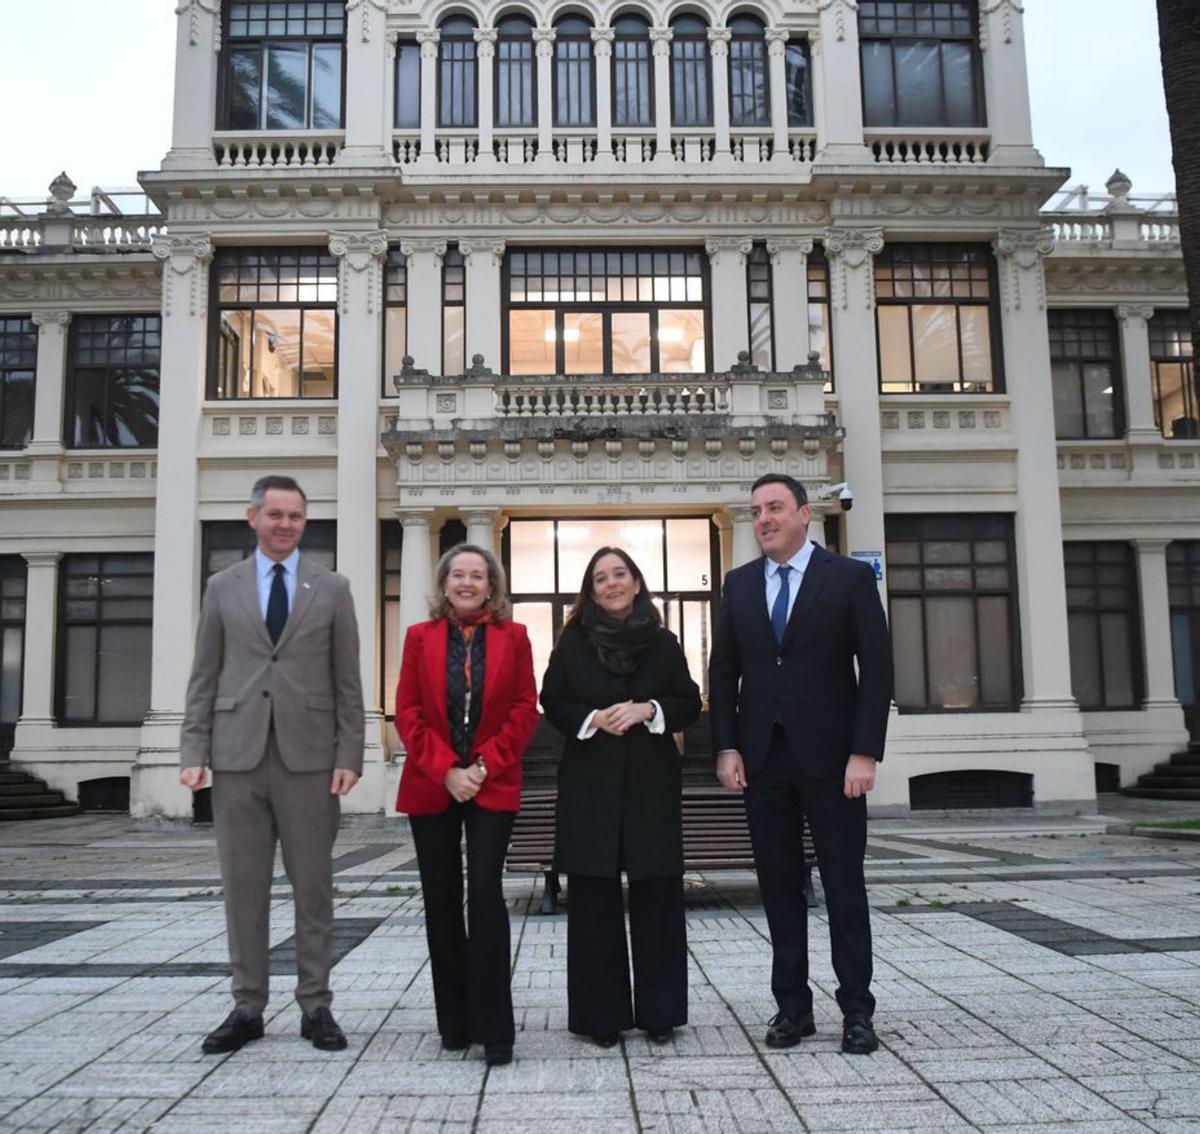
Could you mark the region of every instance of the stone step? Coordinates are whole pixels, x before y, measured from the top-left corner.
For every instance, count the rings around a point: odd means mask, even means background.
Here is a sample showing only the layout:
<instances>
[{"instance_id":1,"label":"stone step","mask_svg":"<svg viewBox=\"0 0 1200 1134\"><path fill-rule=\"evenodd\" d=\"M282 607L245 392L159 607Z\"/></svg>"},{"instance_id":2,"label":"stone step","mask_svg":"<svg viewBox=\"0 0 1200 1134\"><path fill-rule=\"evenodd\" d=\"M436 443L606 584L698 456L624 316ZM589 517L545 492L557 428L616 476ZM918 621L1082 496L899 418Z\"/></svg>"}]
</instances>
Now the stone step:
<instances>
[{"instance_id":1,"label":"stone step","mask_svg":"<svg viewBox=\"0 0 1200 1134\"><path fill-rule=\"evenodd\" d=\"M35 793L20 795L10 795L0 790L0 819L4 818L10 809L26 809L32 807L58 806L64 803L65 799L62 792L46 790L44 785L40 785L41 789Z\"/></svg>"},{"instance_id":2,"label":"stone step","mask_svg":"<svg viewBox=\"0 0 1200 1134\"><path fill-rule=\"evenodd\" d=\"M25 782L0 783L0 798L6 798L39 794L47 791L46 784L30 776Z\"/></svg>"},{"instance_id":3,"label":"stone step","mask_svg":"<svg viewBox=\"0 0 1200 1134\"><path fill-rule=\"evenodd\" d=\"M1141 775L1136 786L1148 788L1163 788L1200 789L1200 775Z\"/></svg>"},{"instance_id":4,"label":"stone step","mask_svg":"<svg viewBox=\"0 0 1200 1134\"><path fill-rule=\"evenodd\" d=\"M1131 787L1123 789L1122 794L1137 798L1172 800L1200 800L1200 788L1169 788Z\"/></svg>"},{"instance_id":5,"label":"stone step","mask_svg":"<svg viewBox=\"0 0 1200 1134\"><path fill-rule=\"evenodd\" d=\"M73 802L64 802L56 805L36 807L14 808L6 808L0 809L0 821L10 821L33 820L74 816L80 814L80 808L78 804Z\"/></svg>"},{"instance_id":6,"label":"stone step","mask_svg":"<svg viewBox=\"0 0 1200 1134\"><path fill-rule=\"evenodd\" d=\"M34 783L38 782L35 777L26 772L20 771L9 770L0 772L0 787L11 784L21 784Z\"/></svg>"},{"instance_id":7,"label":"stone step","mask_svg":"<svg viewBox=\"0 0 1200 1134\"><path fill-rule=\"evenodd\" d=\"M1178 752L1171 755L1170 760L1171 765L1180 766L1200 767L1200 751L1188 751L1186 752Z\"/></svg>"}]
</instances>

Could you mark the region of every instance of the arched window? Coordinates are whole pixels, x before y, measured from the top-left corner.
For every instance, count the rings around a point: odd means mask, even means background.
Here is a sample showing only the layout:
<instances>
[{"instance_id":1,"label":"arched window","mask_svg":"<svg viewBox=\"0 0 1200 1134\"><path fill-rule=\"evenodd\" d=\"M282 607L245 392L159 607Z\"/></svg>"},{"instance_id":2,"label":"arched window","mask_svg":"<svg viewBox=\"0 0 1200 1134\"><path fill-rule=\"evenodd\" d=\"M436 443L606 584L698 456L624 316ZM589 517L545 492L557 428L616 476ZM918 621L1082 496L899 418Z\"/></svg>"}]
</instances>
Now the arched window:
<instances>
[{"instance_id":1,"label":"arched window","mask_svg":"<svg viewBox=\"0 0 1200 1134\"><path fill-rule=\"evenodd\" d=\"M465 16L451 16L440 24L438 100L438 125L444 127L474 127L477 123L476 46L473 35L476 24Z\"/></svg>"},{"instance_id":2,"label":"arched window","mask_svg":"<svg viewBox=\"0 0 1200 1134\"><path fill-rule=\"evenodd\" d=\"M590 23L582 16L568 15L560 19L555 25L554 108L554 125L559 126L583 127L595 125L593 56Z\"/></svg>"},{"instance_id":3,"label":"arched window","mask_svg":"<svg viewBox=\"0 0 1200 1134\"><path fill-rule=\"evenodd\" d=\"M687 127L708 126L712 124L712 105L707 26L704 20L694 15L682 15L671 21L672 36L671 47L672 126Z\"/></svg>"},{"instance_id":4,"label":"arched window","mask_svg":"<svg viewBox=\"0 0 1200 1134\"><path fill-rule=\"evenodd\" d=\"M785 49L785 69L789 126L811 126L813 122L811 91L811 72L808 42L801 39L788 39Z\"/></svg>"},{"instance_id":5,"label":"arched window","mask_svg":"<svg viewBox=\"0 0 1200 1134\"><path fill-rule=\"evenodd\" d=\"M770 125L768 77L764 24L755 17L741 14L728 22L732 35L729 48L730 125L748 127Z\"/></svg>"},{"instance_id":6,"label":"arched window","mask_svg":"<svg viewBox=\"0 0 1200 1134\"><path fill-rule=\"evenodd\" d=\"M614 23L613 62L613 126L618 127L652 126L654 122L653 88L648 21L641 16L630 14L619 17Z\"/></svg>"},{"instance_id":7,"label":"arched window","mask_svg":"<svg viewBox=\"0 0 1200 1134\"><path fill-rule=\"evenodd\" d=\"M536 87L532 20L526 16L513 14L503 18L497 24L495 83L495 124L499 127L528 127L536 125Z\"/></svg>"}]
</instances>

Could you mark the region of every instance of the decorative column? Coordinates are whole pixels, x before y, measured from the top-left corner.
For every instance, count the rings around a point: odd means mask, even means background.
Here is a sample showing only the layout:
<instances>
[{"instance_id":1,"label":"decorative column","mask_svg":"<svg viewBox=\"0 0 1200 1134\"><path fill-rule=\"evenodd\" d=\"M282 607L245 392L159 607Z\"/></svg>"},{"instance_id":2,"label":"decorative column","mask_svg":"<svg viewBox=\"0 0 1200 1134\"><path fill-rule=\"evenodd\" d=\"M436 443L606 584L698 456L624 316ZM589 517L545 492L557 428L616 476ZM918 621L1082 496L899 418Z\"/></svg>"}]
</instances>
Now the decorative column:
<instances>
[{"instance_id":1,"label":"decorative column","mask_svg":"<svg viewBox=\"0 0 1200 1134\"><path fill-rule=\"evenodd\" d=\"M807 260L814 243L812 237L781 237L768 241L766 247L772 262L772 292L773 300L772 323L775 346L775 370L782 372L790 371L794 366L808 363L809 345Z\"/></svg>"},{"instance_id":2,"label":"decorative column","mask_svg":"<svg viewBox=\"0 0 1200 1134\"><path fill-rule=\"evenodd\" d=\"M810 40L814 73L813 98L818 139L817 163L838 164L869 161L870 155L864 146L857 8L857 0L819 0L819 27Z\"/></svg>"},{"instance_id":3,"label":"decorative column","mask_svg":"<svg viewBox=\"0 0 1200 1134\"><path fill-rule=\"evenodd\" d=\"M1157 471L1157 452L1162 439L1162 431L1155 421L1153 383L1151 368L1148 323L1154 312L1153 306L1123 305L1117 306L1126 412L1126 441L1131 445L1134 471Z\"/></svg>"},{"instance_id":4,"label":"decorative column","mask_svg":"<svg viewBox=\"0 0 1200 1134\"><path fill-rule=\"evenodd\" d=\"M1168 577L1165 553L1169 540L1137 539L1135 545L1137 557L1146 685L1143 708L1177 708L1169 604Z\"/></svg>"},{"instance_id":5,"label":"decorative column","mask_svg":"<svg viewBox=\"0 0 1200 1134\"><path fill-rule=\"evenodd\" d=\"M649 29L652 46L654 77L656 137L655 164L671 164L674 160L671 148L671 120L670 63L670 44L674 34L669 27L657 26Z\"/></svg>"},{"instance_id":6,"label":"decorative column","mask_svg":"<svg viewBox=\"0 0 1200 1134\"><path fill-rule=\"evenodd\" d=\"M712 515L712 520L718 531L720 572L722 577L735 565L733 551L733 525L730 513L732 508L728 510L719 510Z\"/></svg>"},{"instance_id":7,"label":"decorative column","mask_svg":"<svg viewBox=\"0 0 1200 1134\"><path fill-rule=\"evenodd\" d=\"M753 519L750 503L743 504L731 505L728 510L731 516L733 528L732 541L732 558L730 569L740 566L760 556L760 550L754 534Z\"/></svg>"},{"instance_id":8,"label":"decorative column","mask_svg":"<svg viewBox=\"0 0 1200 1134\"><path fill-rule=\"evenodd\" d=\"M540 165L554 164L555 158L553 147L553 109L552 60L554 48L555 32L552 27L534 27L533 34L536 56L537 112L538 148L536 163Z\"/></svg>"},{"instance_id":9,"label":"decorative column","mask_svg":"<svg viewBox=\"0 0 1200 1134\"><path fill-rule=\"evenodd\" d=\"M57 638L53 628L57 625L57 595L60 552L28 552L23 555L27 565L26 600L26 627L36 633L38 648L30 649L28 644L36 635L27 631L22 690L22 712L16 727L13 759L20 762L22 750L37 750L41 759L49 745L46 734L55 727L53 696Z\"/></svg>"},{"instance_id":10,"label":"decorative column","mask_svg":"<svg viewBox=\"0 0 1200 1134\"><path fill-rule=\"evenodd\" d=\"M993 245L1000 269L1002 327L1012 432L1017 444L1015 533L1025 692L1024 707L1036 710L1068 710L1076 708L1071 686L1060 499L1057 489L1057 447L1050 423L1054 421L1043 260L1054 248L1053 231L1043 228L1001 230Z\"/></svg>"},{"instance_id":11,"label":"decorative column","mask_svg":"<svg viewBox=\"0 0 1200 1134\"><path fill-rule=\"evenodd\" d=\"M360 675L364 693L365 727L363 784L344 802L348 810L377 812L383 809L383 715L379 702L379 527L376 514L378 437L378 365L381 349L382 265L387 253L387 234L382 231L332 233L328 248L339 260L337 515L337 570L349 578L356 609L360 643Z\"/></svg>"},{"instance_id":12,"label":"decorative column","mask_svg":"<svg viewBox=\"0 0 1200 1134\"><path fill-rule=\"evenodd\" d=\"M221 0L181 0L176 6L177 28L175 56L174 101L171 148L161 164L164 170L215 167L212 138L215 120L218 62L221 45Z\"/></svg>"},{"instance_id":13,"label":"decorative column","mask_svg":"<svg viewBox=\"0 0 1200 1134\"><path fill-rule=\"evenodd\" d=\"M494 61L497 32L495 28L476 28L473 33L476 49L478 72L477 94L478 98L478 148L475 163L476 167L494 166L496 162L494 140Z\"/></svg>"},{"instance_id":14,"label":"decorative column","mask_svg":"<svg viewBox=\"0 0 1200 1134\"><path fill-rule=\"evenodd\" d=\"M200 596L199 468L197 454L201 439L206 372L207 302L212 245L206 236L168 236L156 238L152 252L162 263L162 297L161 398L158 432L154 559L151 707L143 723L137 760L132 772L130 807L132 816L191 816L192 795L178 783L179 742Z\"/></svg>"},{"instance_id":15,"label":"decorative column","mask_svg":"<svg viewBox=\"0 0 1200 1134\"><path fill-rule=\"evenodd\" d=\"M714 161L731 158L730 109L728 87L728 48L732 33L729 28L709 28L707 32L711 65L714 131L715 135Z\"/></svg>"},{"instance_id":16,"label":"decorative column","mask_svg":"<svg viewBox=\"0 0 1200 1134\"><path fill-rule=\"evenodd\" d=\"M768 50L770 110L773 142L772 162L776 164L790 164L792 159L789 148L787 86L785 59L788 31L782 28L769 28L765 34Z\"/></svg>"},{"instance_id":17,"label":"decorative column","mask_svg":"<svg viewBox=\"0 0 1200 1134\"><path fill-rule=\"evenodd\" d=\"M1042 166L1044 162L1033 141L1023 29L1023 6L1015 0L982 0L979 6L979 38L989 138L988 165L1026 166Z\"/></svg>"},{"instance_id":18,"label":"decorative column","mask_svg":"<svg viewBox=\"0 0 1200 1134\"><path fill-rule=\"evenodd\" d=\"M408 336L407 349L417 367L428 370L430 374L440 374L442 365L442 314L441 303L442 289L441 268L447 245L445 240L415 239L401 242L401 250L407 259L408 302L407 315Z\"/></svg>"},{"instance_id":19,"label":"decorative column","mask_svg":"<svg viewBox=\"0 0 1200 1134\"><path fill-rule=\"evenodd\" d=\"M501 288L500 270L505 248L505 241L492 239L478 240L460 240L459 247L465 262L466 357L469 364L475 354L482 355L486 365L499 373L501 367L501 336L500 332Z\"/></svg>"},{"instance_id":20,"label":"decorative column","mask_svg":"<svg viewBox=\"0 0 1200 1134\"><path fill-rule=\"evenodd\" d=\"M428 602L433 586L433 542L431 529L433 508L411 509L401 507L395 510L402 526L401 572L399 614L399 631L401 648L408 627L428 618Z\"/></svg>"},{"instance_id":21,"label":"decorative column","mask_svg":"<svg viewBox=\"0 0 1200 1134\"><path fill-rule=\"evenodd\" d=\"M385 0L349 0L346 6L345 125L345 146L338 158L338 165L377 167L390 161L390 128L392 116L387 95L390 71L394 71L394 46L387 43L386 26L387 6ZM386 65L389 59L393 61L392 69Z\"/></svg>"},{"instance_id":22,"label":"decorative column","mask_svg":"<svg viewBox=\"0 0 1200 1134\"><path fill-rule=\"evenodd\" d=\"M704 247L710 259L712 296L711 305L713 320L713 351L712 370L717 372L728 371L737 361L738 352L748 350L748 307L746 273L746 260L752 248L750 237L724 236L707 239Z\"/></svg>"},{"instance_id":23,"label":"decorative column","mask_svg":"<svg viewBox=\"0 0 1200 1134\"><path fill-rule=\"evenodd\" d=\"M827 228L823 242L831 271L834 345L841 421L847 432L842 454L845 478L854 493L854 510L846 515L847 551L885 551L881 431L875 318L874 257L884 246L882 229ZM881 595L886 599L885 584L880 584Z\"/></svg>"},{"instance_id":24,"label":"decorative column","mask_svg":"<svg viewBox=\"0 0 1200 1134\"><path fill-rule=\"evenodd\" d=\"M420 152L417 165L427 170L435 168L438 164L436 148L437 70L438 46L441 34L436 30L425 30L416 32L416 39L420 47Z\"/></svg>"},{"instance_id":25,"label":"decorative column","mask_svg":"<svg viewBox=\"0 0 1200 1134\"><path fill-rule=\"evenodd\" d=\"M611 27L591 29L591 38L593 45L596 99L597 147L596 162L607 164L612 163L612 120L611 65L612 45L615 33Z\"/></svg>"},{"instance_id":26,"label":"decorative column","mask_svg":"<svg viewBox=\"0 0 1200 1134\"><path fill-rule=\"evenodd\" d=\"M816 544L827 549L825 525L825 515L823 511L814 508L808 529L808 538Z\"/></svg>"},{"instance_id":27,"label":"decorative column","mask_svg":"<svg viewBox=\"0 0 1200 1134\"><path fill-rule=\"evenodd\" d=\"M498 555L497 527L500 516L500 508L477 508L462 512L462 519L466 527L466 542L483 547Z\"/></svg>"},{"instance_id":28,"label":"decorative column","mask_svg":"<svg viewBox=\"0 0 1200 1134\"><path fill-rule=\"evenodd\" d=\"M30 318L38 328L34 405L33 436L24 453L32 462L31 476L42 492L60 492L62 488L60 477L60 460L64 453L64 395L67 358L68 328L72 313L64 310L34 310Z\"/></svg>"}]
</instances>

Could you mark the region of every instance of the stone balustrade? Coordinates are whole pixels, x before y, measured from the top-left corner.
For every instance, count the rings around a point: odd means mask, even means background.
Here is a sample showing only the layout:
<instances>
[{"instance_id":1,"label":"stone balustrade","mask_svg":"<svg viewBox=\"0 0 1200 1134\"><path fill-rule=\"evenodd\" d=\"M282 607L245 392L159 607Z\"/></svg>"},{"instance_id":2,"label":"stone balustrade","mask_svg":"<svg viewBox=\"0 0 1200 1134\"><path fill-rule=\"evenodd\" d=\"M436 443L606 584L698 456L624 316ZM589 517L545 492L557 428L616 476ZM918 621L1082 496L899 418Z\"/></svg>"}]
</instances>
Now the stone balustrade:
<instances>
[{"instance_id":1,"label":"stone balustrade","mask_svg":"<svg viewBox=\"0 0 1200 1134\"><path fill-rule=\"evenodd\" d=\"M878 164L961 165L983 165L988 159L990 137L988 133L959 130L932 130L917 132L895 130L881 131L869 130L864 132L864 141Z\"/></svg>"},{"instance_id":2,"label":"stone balustrade","mask_svg":"<svg viewBox=\"0 0 1200 1134\"><path fill-rule=\"evenodd\" d=\"M730 411L730 386L700 375L654 375L645 381L604 378L578 381L555 379L527 382L509 378L494 391L494 414L500 418L564 418L621 417L655 415L684 416L722 414Z\"/></svg>"},{"instance_id":3,"label":"stone balustrade","mask_svg":"<svg viewBox=\"0 0 1200 1134\"><path fill-rule=\"evenodd\" d=\"M166 234L167 228L161 216L151 215L140 217L101 217L76 215L65 217L26 216L0 217L0 251L74 250L84 252L142 251L149 250L155 237Z\"/></svg>"},{"instance_id":4,"label":"stone balustrade","mask_svg":"<svg viewBox=\"0 0 1200 1134\"><path fill-rule=\"evenodd\" d=\"M302 168L325 167L334 165L344 146L344 132L297 131L293 132L227 131L213 134L214 156L218 167L225 169L246 168Z\"/></svg>"}]
</instances>

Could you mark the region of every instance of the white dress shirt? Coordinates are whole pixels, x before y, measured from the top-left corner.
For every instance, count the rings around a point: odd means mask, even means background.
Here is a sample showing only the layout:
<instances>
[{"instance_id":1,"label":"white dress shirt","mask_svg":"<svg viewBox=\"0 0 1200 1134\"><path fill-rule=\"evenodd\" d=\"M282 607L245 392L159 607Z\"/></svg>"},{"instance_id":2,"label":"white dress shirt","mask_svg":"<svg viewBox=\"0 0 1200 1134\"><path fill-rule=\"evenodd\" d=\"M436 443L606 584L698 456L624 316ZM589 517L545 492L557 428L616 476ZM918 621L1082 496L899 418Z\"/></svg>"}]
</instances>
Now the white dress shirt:
<instances>
[{"instance_id":1,"label":"white dress shirt","mask_svg":"<svg viewBox=\"0 0 1200 1134\"><path fill-rule=\"evenodd\" d=\"M277 562L262 553L261 549L256 549L255 553L259 603L263 619L266 620L269 597L274 578L274 568ZM284 582L287 594L289 615L294 607L300 551L296 548L282 563L284 570Z\"/></svg>"},{"instance_id":2,"label":"white dress shirt","mask_svg":"<svg viewBox=\"0 0 1200 1134\"><path fill-rule=\"evenodd\" d=\"M789 620L807 567L813 552L813 543L807 539L802 547L787 563L793 569L788 578L788 616ZM780 564L768 556L765 560L766 602L769 619L781 585L779 571Z\"/></svg>"}]
</instances>

